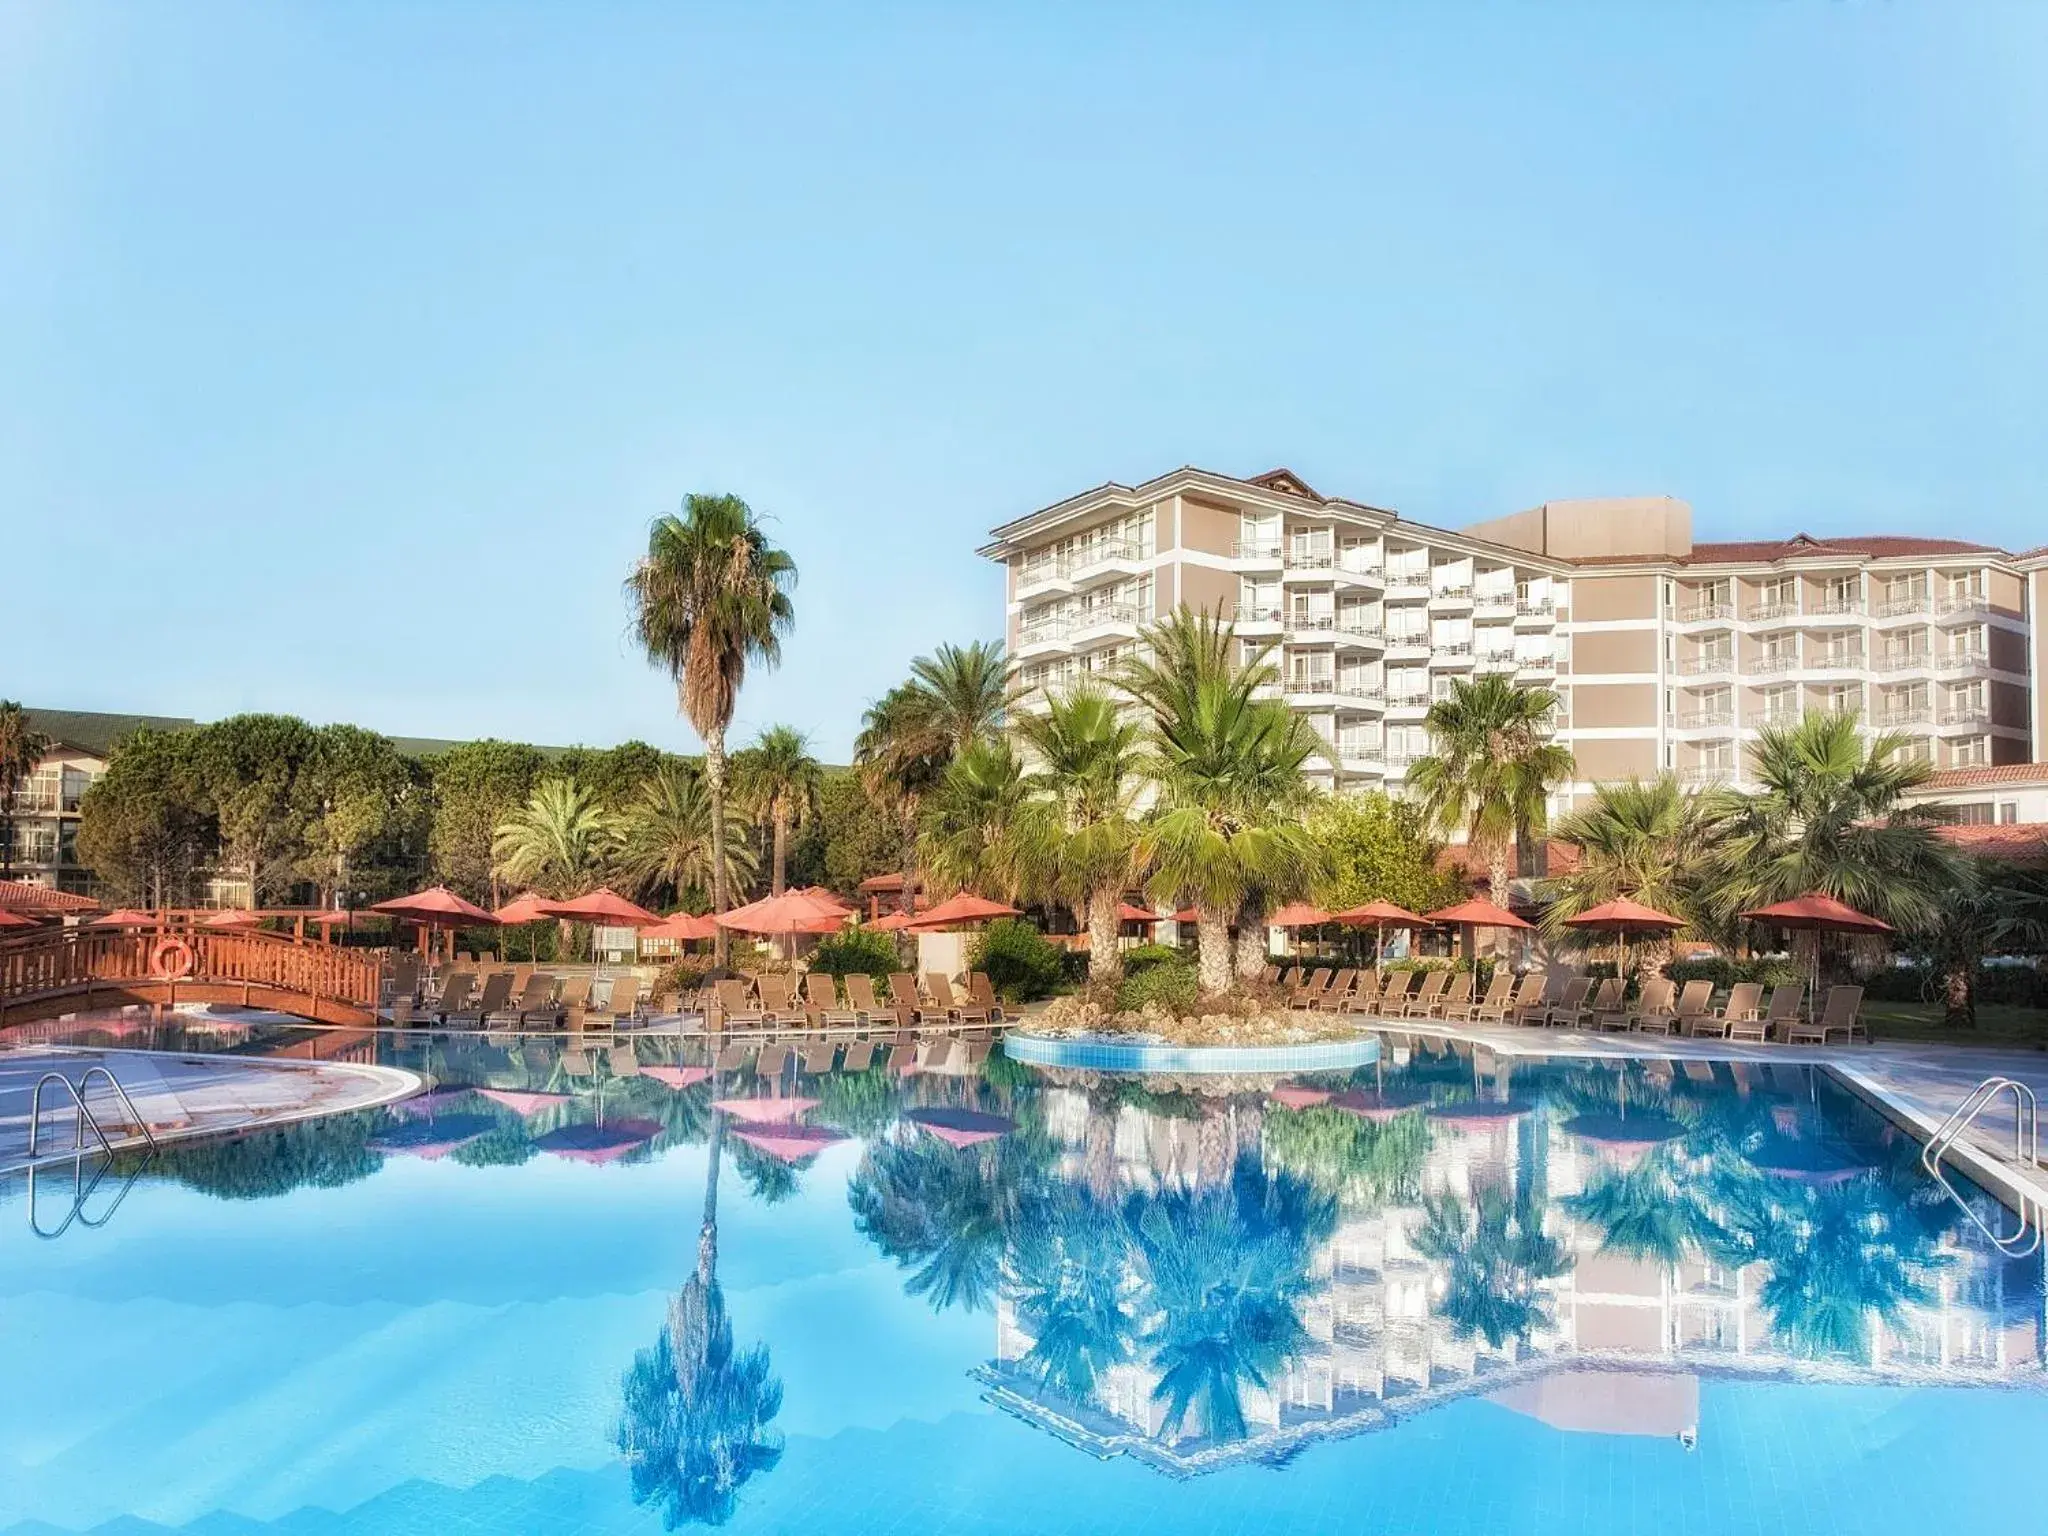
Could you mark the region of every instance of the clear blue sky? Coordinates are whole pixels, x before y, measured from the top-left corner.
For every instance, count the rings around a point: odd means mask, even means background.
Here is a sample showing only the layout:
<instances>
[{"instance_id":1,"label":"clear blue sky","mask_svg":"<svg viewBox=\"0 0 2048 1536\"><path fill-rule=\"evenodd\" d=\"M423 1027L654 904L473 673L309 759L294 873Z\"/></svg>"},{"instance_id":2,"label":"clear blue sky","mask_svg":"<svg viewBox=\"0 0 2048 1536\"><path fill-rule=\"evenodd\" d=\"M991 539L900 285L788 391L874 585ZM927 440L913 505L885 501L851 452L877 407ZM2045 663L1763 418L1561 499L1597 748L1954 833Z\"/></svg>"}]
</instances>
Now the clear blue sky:
<instances>
[{"instance_id":1,"label":"clear blue sky","mask_svg":"<svg viewBox=\"0 0 2048 1536\"><path fill-rule=\"evenodd\" d=\"M1084 487L1189 463L1244 474L1287 462L1316 485L1454 526L1558 496L1668 491L1693 501L1699 536L1904 529L2024 546L2048 540L2048 3L1778 0L1599 4L729 6L574 3L95 4L0 0L0 517L9 554L0 693L41 705L216 715L263 707L412 734L693 745L664 684L629 651L619 585L651 519L692 489L738 491L768 518L803 570L784 668L748 685L739 732L786 718L843 756L864 704L935 643L999 633L1000 582L972 552L990 526Z\"/></svg>"}]
</instances>

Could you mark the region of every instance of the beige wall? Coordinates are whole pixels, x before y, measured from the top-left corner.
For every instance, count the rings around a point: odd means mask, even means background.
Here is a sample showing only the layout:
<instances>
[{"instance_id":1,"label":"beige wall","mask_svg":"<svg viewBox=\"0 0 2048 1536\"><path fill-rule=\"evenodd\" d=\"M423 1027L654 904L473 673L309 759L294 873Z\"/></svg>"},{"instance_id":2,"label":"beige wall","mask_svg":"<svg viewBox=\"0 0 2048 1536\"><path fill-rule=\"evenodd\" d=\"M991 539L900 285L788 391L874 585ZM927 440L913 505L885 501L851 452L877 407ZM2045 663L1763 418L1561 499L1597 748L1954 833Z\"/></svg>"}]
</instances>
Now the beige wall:
<instances>
[{"instance_id":1,"label":"beige wall","mask_svg":"<svg viewBox=\"0 0 2048 1536\"><path fill-rule=\"evenodd\" d=\"M1573 688L1571 722L1574 728L1600 729L1624 727L1652 727L1658 722L1657 687L1653 684L1634 684L1618 685L1582 684Z\"/></svg>"},{"instance_id":2,"label":"beige wall","mask_svg":"<svg viewBox=\"0 0 2048 1536\"><path fill-rule=\"evenodd\" d=\"M2022 673L2026 668L2028 660L2026 638L2016 632L1998 628L1993 628L1989 631L1987 643L1989 658L1994 669Z\"/></svg>"},{"instance_id":3,"label":"beige wall","mask_svg":"<svg viewBox=\"0 0 2048 1536\"><path fill-rule=\"evenodd\" d=\"M1656 745L1652 740L1617 740L1598 739L1572 742L1576 765L1575 777L1580 780L1597 783L1634 777L1646 779L1655 777L1658 772ZM1574 695L1575 716L1579 697L1588 690L1578 690Z\"/></svg>"},{"instance_id":4,"label":"beige wall","mask_svg":"<svg viewBox=\"0 0 2048 1536\"><path fill-rule=\"evenodd\" d=\"M1642 556L1652 558L1687 556L1691 551L1691 510L1688 504L1668 496L1577 499L1547 502L1536 508L1464 528L1470 536L1562 559Z\"/></svg>"},{"instance_id":5,"label":"beige wall","mask_svg":"<svg viewBox=\"0 0 2048 1536\"><path fill-rule=\"evenodd\" d=\"M1180 547L1226 556L1234 554L1239 533L1240 521L1237 510L1183 496L1180 503Z\"/></svg>"},{"instance_id":6,"label":"beige wall","mask_svg":"<svg viewBox=\"0 0 2048 1536\"><path fill-rule=\"evenodd\" d=\"M1655 619L1659 609L1659 577L1644 575L1613 577L1589 577L1578 575L1572 578L1573 618L1575 622L1639 619Z\"/></svg>"},{"instance_id":7,"label":"beige wall","mask_svg":"<svg viewBox=\"0 0 2048 1536\"><path fill-rule=\"evenodd\" d=\"M1154 617L1162 617L1172 612L1179 602L1180 577L1181 567L1176 563L1167 566L1155 568L1153 575Z\"/></svg>"},{"instance_id":8,"label":"beige wall","mask_svg":"<svg viewBox=\"0 0 2048 1536\"><path fill-rule=\"evenodd\" d=\"M2019 575L1993 569L1986 574L1986 593L1993 611L2008 617L2021 617L2025 607L2024 581Z\"/></svg>"},{"instance_id":9,"label":"beige wall","mask_svg":"<svg viewBox=\"0 0 2048 1536\"><path fill-rule=\"evenodd\" d=\"M1574 634L1571 638L1571 669L1574 674L1638 673L1655 674L1658 663L1656 630L1645 629L1637 631L1616 631Z\"/></svg>"},{"instance_id":10,"label":"beige wall","mask_svg":"<svg viewBox=\"0 0 2048 1536\"><path fill-rule=\"evenodd\" d=\"M1239 590L1239 577L1233 572L1219 571L1200 566L1180 565L1179 570L1179 602L1193 609L1227 613L1234 610Z\"/></svg>"},{"instance_id":11,"label":"beige wall","mask_svg":"<svg viewBox=\"0 0 2048 1536\"><path fill-rule=\"evenodd\" d=\"M1171 498L1154 505L1154 542L1156 550L1163 551L1177 547L1178 523L1177 513L1178 498Z\"/></svg>"}]
</instances>

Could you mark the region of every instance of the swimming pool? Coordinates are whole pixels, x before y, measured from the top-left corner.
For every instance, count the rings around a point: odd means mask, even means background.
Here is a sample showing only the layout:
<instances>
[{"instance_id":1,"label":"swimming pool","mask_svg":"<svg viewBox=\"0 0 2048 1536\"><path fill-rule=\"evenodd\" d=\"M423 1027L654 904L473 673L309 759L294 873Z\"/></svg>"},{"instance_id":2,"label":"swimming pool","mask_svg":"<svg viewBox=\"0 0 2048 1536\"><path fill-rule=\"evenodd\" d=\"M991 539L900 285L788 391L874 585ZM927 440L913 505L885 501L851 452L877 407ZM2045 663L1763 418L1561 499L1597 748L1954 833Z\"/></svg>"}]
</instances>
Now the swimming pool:
<instances>
[{"instance_id":1,"label":"swimming pool","mask_svg":"<svg viewBox=\"0 0 2048 1536\"><path fill-rule=\"evenodd\" d=\"M439 1089L404 1106L189 1148L115 1171L61 1240L34 1238L20 1181L0 1187L0 1532L647 1532L718 1520L736 1531L1733 1531L1906 1530L2015 1519L2002 1491L2047 1431L2041 1263L1999 1257L1919 1173L1914 1143L1812 1069L1568 1062L1501 1064L1394 1036L1373 1068L1292 1079L1135 1080L993 1062L973 1075L857 1073L786 1081L779 1104L712 1107L762 1090L709 1081L673 1039L567 1052L556 1040L359 1036L349 1047L431 1075Z\"/></svg>"}]
</instances>

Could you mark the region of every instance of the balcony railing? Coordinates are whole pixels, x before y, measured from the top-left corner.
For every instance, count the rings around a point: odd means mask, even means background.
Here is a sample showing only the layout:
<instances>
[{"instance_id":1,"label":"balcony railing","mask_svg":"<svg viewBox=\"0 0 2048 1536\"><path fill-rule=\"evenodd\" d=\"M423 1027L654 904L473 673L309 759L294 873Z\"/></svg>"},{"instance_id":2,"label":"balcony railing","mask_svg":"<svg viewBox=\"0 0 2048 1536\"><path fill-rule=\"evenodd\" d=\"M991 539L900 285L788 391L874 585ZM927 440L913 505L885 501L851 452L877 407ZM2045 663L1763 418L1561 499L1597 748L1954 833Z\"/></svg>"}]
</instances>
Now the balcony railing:
<instances>
[{"instance_id":1,"label":"balcony railing","mask_svg":"<svg viewBox=\"0 0 2048 1536\"><path fill-rule=\"evenodd\" d=\"M1859 649L1835 650L1817 649L1808 655L1808 668L1817 670L1832 669L1862 668L1865 659L1863 651Z\"/></svg>"},{"instance_id":2,"label":"balcony railing","mask_svg":"<svg viewBox=\"0 0 2048 1536\"><path fill-rule=\"evenodd\" d=\"M1752 622L1762 622L1796 616L1799 612L1798 603L1792 600L1773 600L1752 605L1747 611L1746 618Z\"/></svg>"},{"instance_id":3,"label":"balcony railing","mask_svg":"<svg viewBox=\"0 0 2048 1536\"><path fill-rule=\"evenodd\" d=\"M1733 727L1735 717L1733 709L1728 707L1698 710L1677 713L1676 724L1680 729L1703 729Z\"/></svg>"},{"instance_id":4,"label":"balcony railing","mask_svg":"<svg viewBox=\"0 0 2048 1536\"><path fill-rule=\"evenodd\" d=\"M1934 601L1933 610L1937 616L1945 616L1967 611L1981 609L1987 605L1983 595L1974 593L1942 595Z\"/></svg>"},{"instance_id":5,"label":"balcony railing","mask_svg":"<svg viewBox=\"0 0 2048 1536\"><path fill-rule=\"evenodd\" d=\"M1690 785L1707 785L1727 782L1733 778L1735 770L1732 765L1712 764L1702 764L1680 768L1679 775L1681 782Z\"/></svg>"},{"instance_id":6,"label":"balcony railing","mask_svg":"<svg viewBox=\"0 0 2048 1536\"><path fill-rule=\"evenodd\" d=\"M1774 675L1794 670L1800 665L1797 653L1774 653L1760 656L1755 659L1749 668L1751 672L1761 675Z\"/></svg>"},{"instance_id":7,"label":"balcony railing","mask_svg":"<svg viewBox=\"0 0 2048 1536\"><path fill-rule=\"evenodd\" d=\"M1877 602L1873 610L1875 617L1886 618L1925 613L1928 609L1928 596L1924 593L1914 593L1901 596L1887 597Z\"/></svg>"},{"instance_id":8,"label":"balcony railing","mask_svg":"<svg viewBox=\"0 0 2048 1536\"><path fill-rule=\"evenodd\" d=\"M1864 610L1864 605L1860 597L1826 598L1820 600L1808 611L1810 615L1827 617L1849 615L1861 615Z\"/></svg>"},{"instance_id":9,"label":"balcony railing","mask_svg":"<svg viewBox=\"0 0 2048 1536\"><path fill-rule=\"evenodd\" d=\"M1699 675L1732 672L1734 668L1734 659L1732 654L1710 653L1678 658L1676 669L1680 675Z\"/></svg>"},{"instance_id":10,"label":"balcony railing","mask_svg":"<svg viewBox=\"0 0 2048 1536\"><path fill-rule=\"evenodd\" d=\"M58 811L60 800L59 791L53 786L26 786L17 792L14 804L17 814L53 814ZM65 808L75 809L75 803Z\"/></svg>"},{"instance_id":11,"label":"balcony railing","mask_svg":"<svg viewBox=\"0 0 2048 1536\"><path fill-rule=\"evenodd\" d=\"M1285 611L1277 607L1261 607L1237 605L1228 610L1230 621L1239 626L1281 623L1286 617Z\"/></svg>"},{"instance_id":12,"label":"balcony railing","mask_svg":"<svg viewBox=\"0 0 2048 1536\"><path fill-rule=\"evenodd\" d=\"M1384 759L1386 767L1391 771L1402 771L1413 765L1423 754L1402 750L1395 750L1386 752Z\"/></svg>"},{"instance_id":13,"label":"balcony railing","mask_svg":"<svg viewBox=\"0 0 2048 1536\"><path fill-rule=\"evenodd\" d=\"M1389 567L1386 574L1386 582L1390 588L1428 590L1430 583L1430 576L1426 570L1402 569Z\"/></svg>"},{"instance_id":14,"label":"balcony railing","mask_svg":"<svg viewBox=\"0 0 2048 1536\"><path fill-rule=\"evenodd\" d=\"M1491 612L1509 613L1517 608L1517 599L1512 591L1488 591L1475 589L1473 596L1475 606Z\"/></svg>"},{"instance_id":15,"label":"balcony railing","mask_svg":"<svg viewBox=\"0 0 2048 1536\"><path fill-rule=\"evenodd\" d=\"M1960 726L1988 724L1991 718L1988 706L1971 704L1965 705L1944 706L1939 713L1938 723L1943 726Z\"/></svg>"},{"instance_id":16,"label":"balcony railing","mask_svg":"<svg viewBox=\"0 0 2048 1536\"><path fill-rule=\"evenodd\" d=\"M1512 672L1520 669L1524 664L1512 650L1488 650L1475 653L1474 665L1477 670L1491 672Z\"/></svg>"},{"instance_id":17,"label":"balcony railing","mask_svg":"<svg viewBox=\"0 0 2048 1536\"><path fill-rule=\"evenodd\" d=\"M1678 611L1678 620L1683 623L1691 623L1731 619L1734 615L1734 604L1723 601L1708 601L1680 607Z\"/></svg>"},{"instance_id":18,"label":"balcony railing","mask_svg":"<svg viewBox=\"0 0 2048 1536\"><path fill-rule=\"evenodd\" d=\"M1473 588L1468 584L1452 584L1432 588L1431 596L1433 601L1469 602L1473 600Z\"/></svg>"},{"instance_id":19,"label":"balcony railing","mask_svg":"<svg viewBox=\"0 0 2048 1536\"><path fill-rule=\"evenodd\" d=\"M1463 661L1471 658L1474 654L1473 647L1470 642L1445 641L1432 643L1432 658L1436 660Z\"/></svg>"},{"instance_id":20,"label":"balcony railing","mask_svg":"<svg viewBox=\"0 0 2048 1536\"><path fill-rule=\"evenodd\" d=\"M1019 633L1019 646L1025 647L1062 641L1068 638L1071 632L1070 626L1064 621L1056 620L1023 626Z\"/></svg>"},{"instance_id":21,"label":"balcony railing","mask_svg":"<svg viewBox=\"0 0 2048 1536\"><path fill-rule=\"evenodd\" d=\"M1135 626L1144 623L1144 616L1137 606L1128 604L1101 604L1074 613L1071 623L1072 631L1076 633L1120 625Z\"/></svg>"},{"instance_id":22,"label":"balcony railing","mask_svg":"<svg viewBox=\"0 0 2048 1536\"><path fill-rule=\"evenodd\" d=\"M1387 707L1391 709L1426 709L1430 703L1430 694L1425 690L1387 694Z\"/></svg>"},{"instance_id":23,"label":"balcony railing","mask_svg":"<svg viewBox=\"0 0 2048 1536\"><path fill-rule=\"evenodd\" d=\"M1075 573L1111 562L1136 562L1145 558L1144 552L1134 540L1106 539L1073 549L1068 558L1069 568Z\"/></svg>"},{"instance_id":24,"label":"balcony railing","mask_svg":"<svg viewBox=\"0 0 2048 1536\"><path fill-rule=\"evenodd\" d=\"M1332 570L1336 564L1336 557L1333 552L1326 550L1319 551L1293 548L1289 547L1284 556L1284 563L1290 569L1298 570L1325 571Z\"/></svg>"},{"instance_id":25,"label":"balcony railing","mask_svg":"<svg viewBox=\"0 0 2048 1536\"><path fill-rule=\"evenodd\" d=\"M1923 669L1931 664L1931 655L1926 649L1879 654L1872 663L1873 670L1884 672Z\"/></svg>"},{"instance_id":26,"label":"balcony railing","mask_svg":"<svg viewBox=\"0 0 2048 1536\"><path fill-rule=\"evenodd\" d=\"M1554 619L1557 610L1555 602L1537 602L1518 599L1515 605L1516 617L1521 618Z\"/></svg>"},{"instance_id":27,"label":"balcony railing","mask_svg":"<svg viewBox=\"0 0 2048 1536\"><path fill-rule=\"evenodd\" d=\"M1939 654L1935 659L1934 664L1937 670L1945 672L1977 670L1988 668L1990 660L1985 652L1973 649Z\"/></svg>"},{"instance_id":28,"label":"balcony railing","mask_svg":"<svg viewBox=\"0 0 2048 1536\"><path fill-rule=\"evenodd\" d=\"M1283 546L1278 540L1238 540L1234 547L1235 558L1271 561L1281 559Z\"/></svg>"},{"instance_id":29,"label":"balcony railing","mask_svg":"<svg viewBox=\"0 0 2048 1536\"><path fill-rule=\"evenodd\" d=\"M1881 708L1873 714L1873 724L1882 729L1888 729L1909 725L1927 723L1931 718L1931 709L1926 704Z\"/></svg>"},{"instance_id":30,"label":"balcony railing","mask_svg":"<svg viewBox=\"0 0 2048 1536\"><path fill-rule=\"evenodd\" d=\"M1558 658L1554 655L1529 655L1517 658L1517 669L1522 672L1555 673L1559 665Z\"/></svg>"}]
</instances>

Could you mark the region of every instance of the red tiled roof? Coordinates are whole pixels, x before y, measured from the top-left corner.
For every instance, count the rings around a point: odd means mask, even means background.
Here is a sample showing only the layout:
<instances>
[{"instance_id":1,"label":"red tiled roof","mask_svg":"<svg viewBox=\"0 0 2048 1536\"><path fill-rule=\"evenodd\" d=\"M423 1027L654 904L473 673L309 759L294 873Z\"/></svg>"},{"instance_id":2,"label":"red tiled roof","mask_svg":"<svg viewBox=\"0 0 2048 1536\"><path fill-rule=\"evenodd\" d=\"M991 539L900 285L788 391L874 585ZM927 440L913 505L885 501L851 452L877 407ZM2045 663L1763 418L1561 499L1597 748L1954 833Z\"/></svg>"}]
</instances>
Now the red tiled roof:
<instances>
[{"instance_id":1,"label":"red tiled roof","mask_svg":"<svg viewBox=\"0 0 2048 1536\"><path fill-rule=\"evenodd\" d=\"M1965 851L1980 857L2028 863L2048 861L2048 823L1988 824L1949 825L1938 829L1942 837Z\"/></svg>"},{"instance_id":2,"label":"red tiled roof","mask_svg":"<svg viewBox=\"0 0 2048 1536\"><path fill-rule=\"evenodd\" d=\"M26 914L67 914L99 911L99 904L87 897L28 882L5 880L0 882L0 908Z\"/></svg>"},{"instance_id":3,"label":"red tiled roof","mask_svg":"<svg viewBox=\"0 0 2048 1536\"><path fill-rule=\"evenodd\" d=\"M1937 770L1926 779L1920 788L1933 790L1967 788L2035 783L2048 783L2048 762L2043 762Z\"/></svg>"},{"instance_id":4,"label":"red tiled roof","mask_svg":"<svg viewBox=\"0 0 2048 1536\"><path fill-rule=\"evenodd\" d=\"M1668 557L1652 554L1576 557L1568 563L1584 566L1673 563L1680 565L1757 564L1788 559L1838 557L1869 558L1979 554L2006 557L2006 552L1993 546L1958 540L1897 535L1858 535L1818 538L1803 533L1784 540L1696 542L1688 555Z\"/></svg>"}]
</instances>

